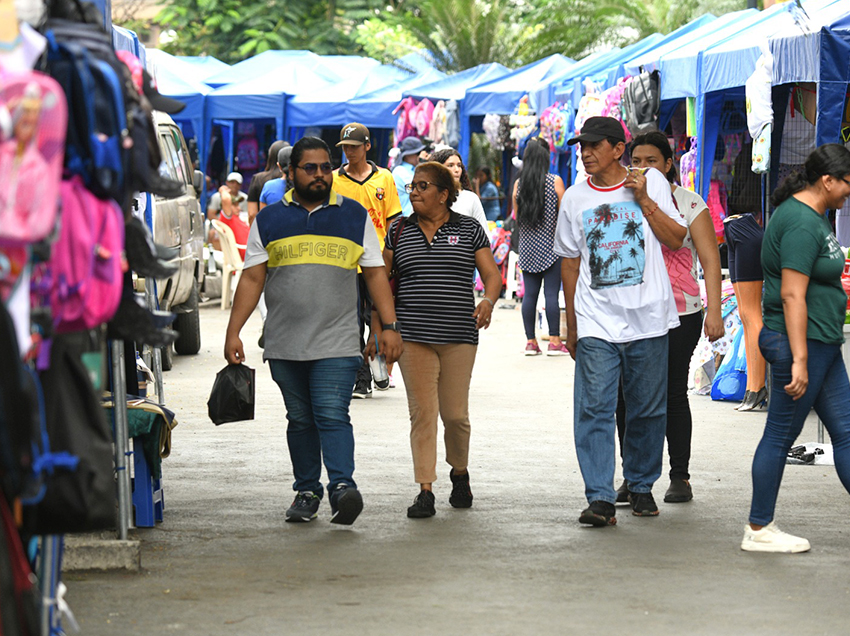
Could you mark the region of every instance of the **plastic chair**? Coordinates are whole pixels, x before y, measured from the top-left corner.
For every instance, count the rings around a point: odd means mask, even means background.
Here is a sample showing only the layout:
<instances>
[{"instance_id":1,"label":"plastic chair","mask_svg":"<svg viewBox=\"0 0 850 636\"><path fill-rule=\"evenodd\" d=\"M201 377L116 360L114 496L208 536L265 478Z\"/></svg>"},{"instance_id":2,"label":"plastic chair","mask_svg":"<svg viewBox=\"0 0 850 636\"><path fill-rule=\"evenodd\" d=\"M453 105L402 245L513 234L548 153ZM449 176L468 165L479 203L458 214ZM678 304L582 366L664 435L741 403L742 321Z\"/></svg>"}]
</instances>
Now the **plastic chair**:
<instances>
[{"instance_id":1,"label":"plastic chair","mask_svg":"<svg viewBox=\"0 0 850 636\"><path fill-rule=\"evenodd\" d=\"M239 247L231 228L218 220L211 220L212 224L219 236L224 260L222 278L221 309L226 309L231 305L233 293L238 285L243 268L243 260L239 252ZM231 286L231 276L233 276L232 287Z\"/></svg>"}]
</instances>

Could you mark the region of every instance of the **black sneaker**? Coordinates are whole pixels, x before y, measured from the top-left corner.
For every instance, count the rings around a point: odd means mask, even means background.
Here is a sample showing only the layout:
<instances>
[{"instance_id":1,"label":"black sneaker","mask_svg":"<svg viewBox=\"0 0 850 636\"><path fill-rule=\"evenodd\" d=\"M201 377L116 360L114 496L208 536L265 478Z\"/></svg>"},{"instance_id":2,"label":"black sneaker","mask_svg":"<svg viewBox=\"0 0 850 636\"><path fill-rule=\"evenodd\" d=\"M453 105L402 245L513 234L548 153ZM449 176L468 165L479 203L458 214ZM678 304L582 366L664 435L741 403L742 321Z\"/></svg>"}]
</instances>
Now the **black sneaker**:
<instances>
[{"instance_id":1,"label":"black sneaker","mask_svg":"<svg viewBox=\"0 0 850 636\"><path fill-rule=\"evenodd\" d=\"M410 507L408 507L407 514L408 518L427 518L436 515L435 504L435 496L431 491L422 489Z\"/></svg>"},{"instance_id":2,"label":"black sneaker","mask_svg":"<svg viewBox=\"0 0 850 636\"><path fill-rule=\"evenodd\" d=\"M352 394L352 398L361 399L372 398L372 380L371 371L368 364L365 361L357 371L356 380Z\"/></svg>"},{"instance_id":3,"label":"black sneaker","mask_svg":"<svg viewBox=\"0 0 850 636\"><path fill-rule=\"evenodd\" d=\"M303 491L298 492L292 504L285 514L286 522L308 522L316 518L321 499L313 491Z\"/></svg>"},{"instance_id":4,"label":"black sneaker","mask_svg":"<svg viewBox=\"0 0 850 636\"><path fill-rule=\"evenodd\" d=\"M691 501L693 498L693 492L688 480L677 478L672 478L668 489L665 494L664 499L664 503L682 503Z\"/></svg>"},{"instance_id":5,"label":"black sneaker","mask_svg":"<svg viewBox=\"0 0 850 636\"><path fill-rule=\"evenodd\" d=\"M344 484L339 484L329 496L332 514L330 522L343 525L350 525L356 520L363 508L363 503L362 496L355 487Z\"/></svg>"},{"instance_id":6,"label":"black sneaker","mask_svg":"<svg viewBox=\"0 0 850 636\"><path fill-rule=\"evenodd\" d=\"M596 500L590 503L589 507L582 512L579 518L579 522L597 527L611 526L616 525L616 512L614 504L608 502Z\"/></svg>"},{"instance_id":7,"label":"black sneaker","mask_svg":"<svg viewBox=\"0 0 850 636\"><path fill-rule=\"evenodd\" d=\"M624 479L621 484L616 491L617 498L616 499L616 503L628 503L628 482Z\"/></svg>"},{"instance_id":8,"label":"black sneaker","mask_svg":"<svg viewBox=\"0 0 850 636\"><path fill-rule=\"evenodd\" d=\"M632 508L632 514L635 516L657 516L659 511L651 493L637 493L629 491L629 502Z\"/></svg>"},{"instance_id":9,"label":"black sneaker","mask_svg":"<svg viewBox=\"0 0 850 636\"><path fill-rule=\"evenodd\" d=\"M473 498L469 483L469 476L468 472L460 475L455 475L453 470L450 470L450 477L453 487L449 500L450 505L455 508L469 508L472 506Z\"/></svg>"}]
</instances>

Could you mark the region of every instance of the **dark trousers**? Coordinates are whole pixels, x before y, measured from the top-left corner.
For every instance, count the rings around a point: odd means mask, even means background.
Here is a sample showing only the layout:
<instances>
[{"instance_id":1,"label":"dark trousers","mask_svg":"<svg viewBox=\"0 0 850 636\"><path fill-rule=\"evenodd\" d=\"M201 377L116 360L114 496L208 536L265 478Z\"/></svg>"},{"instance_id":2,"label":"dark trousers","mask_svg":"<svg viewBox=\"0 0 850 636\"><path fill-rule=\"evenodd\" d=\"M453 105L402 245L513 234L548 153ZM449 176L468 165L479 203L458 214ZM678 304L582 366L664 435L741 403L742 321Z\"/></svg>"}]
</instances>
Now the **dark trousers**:
<instances>
[{"instance_id":1,"label":"dark trousers","mask_svg":"<svg viewBox=\"0 0 850 636\"><path fill-rule=\"evenodd\" d=\"M544 272L523 272L524 292L521 309L526 338L530 340L535 338L535 327L538 297L542 286L544 290L547 321L549 329L548 334L554 336L560 336L560 317L559 296L561 285L560 258Z\"/></svg>"},{"instance_id":2,"label":"dark trousers","mask_svg":"<svg viewBox=\"0 0 850 636\"><path fill-rule=\"evenodd\" d=\"M371 324L372 304L365 278L362 273L358 273L358 298L359 306L358 310L360 342L361 353L365 350L366 346L365 333L366 335L366 326ZM372 376L368 360L364 358L363 362L357 372L356 382L365 382L367 387L371 388Z\"/></svg>"},{"instance_id":3,"label":"dark trousers","mask_svg":"<svg viewBox=\"0 0 850 636\"><path fill-rule=\"evenodd\" d=\"M692 418L688 398L688 376L690 360L699 341L703 320L702 312L680 316L680 326L669 331L667 410L666 435L670 465L670 479L690 479L689 466L692 432ZM618 397L617 414L617 425L622 457L623 440L625 429L625 403L623 397L621 380Z\"/></svg>"}]
</instances>

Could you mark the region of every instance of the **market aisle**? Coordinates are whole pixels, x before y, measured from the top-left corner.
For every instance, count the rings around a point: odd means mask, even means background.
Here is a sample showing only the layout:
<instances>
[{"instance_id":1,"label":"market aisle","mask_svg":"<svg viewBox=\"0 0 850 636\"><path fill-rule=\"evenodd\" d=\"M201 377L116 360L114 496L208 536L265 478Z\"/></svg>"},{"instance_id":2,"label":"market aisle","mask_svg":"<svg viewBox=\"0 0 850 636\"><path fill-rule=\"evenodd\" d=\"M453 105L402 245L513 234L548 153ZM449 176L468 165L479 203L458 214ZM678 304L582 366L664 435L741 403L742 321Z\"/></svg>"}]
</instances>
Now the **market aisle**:
<instances>
[{"instance_id":1,"label":"market aisle","mask_svg":"<svg viewBox=\"0 0 850 636\"><path fill-rule=\"evenodd\" d=\"M325 501L318 520L308 525L285 524L282 516L292 497L282 400L256 347L260 318L255 314L242 333L249 364L257 367L259 405L256 422L215 426L206 418L206 400L215 374L224 363L221 353L227 314L212 305L202 308L203 350L197 357L175 357L174 369L165 375L167 404L178 413L171 457L164 462L166 518L157 528L135 531L143 546L141 574L78 573L67 575L68 599L86 635L219 634L275 635L292 631L302 634L562 634L580 631L667 634L846 634L850 555L846 528L847 498L832 467L788 467L778 507L778 524L811 540L812 553L792 556L742 553L739 545L749 503L751 459L765 415L734 412L731 406L692 396L695 424L692 470L695 499L691 504L661 504L666 477L655 488L661 511L659 518L635 518L620 506L617 528L580 528L576 519L585 502L572 443L572 361L564 358L524 357L520 311L496 309L493 326L482 338L472 385L471 408L473 435L470 470L476 505L470 510L452 510L448 504L448 465L438 467L436 518L410 521L404 513L418 490L412 482L406 399L402 387L351 405L357 443L357 478L366 509L352 528L332 527ZM800 440L815 440L813 417Z\"/></svg>"}]
</instances>

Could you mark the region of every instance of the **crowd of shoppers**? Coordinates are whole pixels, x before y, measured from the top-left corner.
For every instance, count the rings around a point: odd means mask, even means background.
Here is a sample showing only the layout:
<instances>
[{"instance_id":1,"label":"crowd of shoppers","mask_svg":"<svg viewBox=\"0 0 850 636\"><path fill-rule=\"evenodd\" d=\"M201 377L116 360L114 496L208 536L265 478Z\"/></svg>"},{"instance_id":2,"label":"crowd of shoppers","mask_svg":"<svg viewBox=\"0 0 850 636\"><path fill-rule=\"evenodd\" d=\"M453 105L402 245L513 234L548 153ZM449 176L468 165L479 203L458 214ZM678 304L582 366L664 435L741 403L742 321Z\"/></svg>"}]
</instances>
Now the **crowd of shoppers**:
<instances>
[{"instance_id":1,"label":"crowd of shoppers","mask_svg":"<svg viewBox=\"0 0 850 636\"><path fill-rule=\"evenodd\" d=\"M470 435L469 390L480 330L488 327L503 285L488 240L487 214L457 151L444 148L419 161L425 144L415 138L402 141L402 169L393 177L367 160L369 130L355 122L342 129L340 141L349 161L334 174L328 147L320 139L305 137L292 148L287 180L293 186L279 201L261 209L250 229L243 278L235 297L224 353L233 364L245 360L239 332L265 289L269 310L265 357L285 399L296 496L286 515L288 521L314 520L324 493L320 464L325 461L333 522L352 524L364 504L354 481L353 434L348 409L357 370L378 354L400 365L408 400L414 480L420 489L406 515L414 519L434 516L438 418L443 422L453 508L468 508L473 501L468 468ZM689 362L702 333L713 342L725 333L720 308L720 260L709 208L699 196L676 185L677 171L669 142L661 132L640 135L627 146L623 128L615 118L590 117L569 144L577 145L588 178L566 189L559 177L549 174L549 148L534 138L527 145L511 197L517 217L519 264L526 282L522 311L529 355L541 353L534 331L538 293L545 290L550 353L575 359L574 436L588 504L578 522L597 527L617 524L615 503L627 501L635 517L654 517L660 513L651 490L661 474L665 437L670 461L670 483L663 501L678 504L693 499L689 468L693 424L687 394ZM824 214L850 197L850 151L835 143L817 149L807 158L804 174L790 176L773 194L775 210L763 240L764 324L759 336L760 351L772 366L767 424L753 461L753 501L741 548L748 551L799 552L810 549L807 540L779 531L772 519L786 456L813 407L830 432L839 479L850 492L850 385L841 352L847 298L840 283L845 258ZM619 434L624 483L614 490L616 430ZM477 170L477 190L494 202L489 172ZM563 284L567 336L562 342L558 298ZM373 178L380 193L361 201L357 191ZM472 282L477 269L483 282L483 298L476 304ZM402 187L410 213L403 214L396 183ZM362 336L367 314L372 328L368 341ZM705 307L699 283L700 267L704 278ZM384 205L376 221L376 200ZM303 247L288 249L294 239Z\"/></svg>"}]
</instances>

